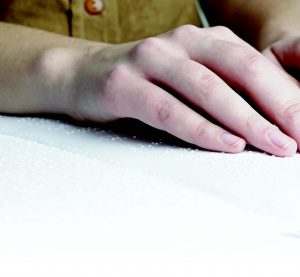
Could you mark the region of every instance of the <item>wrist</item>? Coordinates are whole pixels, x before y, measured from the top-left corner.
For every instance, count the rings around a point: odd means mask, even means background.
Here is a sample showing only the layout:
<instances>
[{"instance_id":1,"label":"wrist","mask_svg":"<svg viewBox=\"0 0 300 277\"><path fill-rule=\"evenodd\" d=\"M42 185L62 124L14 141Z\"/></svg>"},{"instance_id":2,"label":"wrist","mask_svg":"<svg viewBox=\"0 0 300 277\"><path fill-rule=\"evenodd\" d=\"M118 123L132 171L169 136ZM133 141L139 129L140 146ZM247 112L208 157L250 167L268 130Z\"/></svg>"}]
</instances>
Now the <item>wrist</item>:
<instances>
[{"instance_id":1,"label":"wrist","mask_svg":"<svg viewBox=\"0 0 300 277\"><path fill-rule=\"evenodd\" d=\"M103 84L107 75L107 71L109 71L112 63L116 61L116 57L111 57L111 51L106 51L112 45L108 44L100 44L99 44L81 48L79 53L76 53L73 57L73 61L72 72L69 77L66 76L68 80L68 88L67 90L69 110L69 115L74 119L82 121L89 120L106 121L107 114L110 111L106 111L107 107L103 104L102 97ZM111 115L107 116L111 118Z\"/></svg>"},{"instance_id":2,"label":"wrist","mask_svg":"<svg viewBox=\"0 0 300 277\"><path fill-rule=\"evenodd\" d=\"M39 77L44 83L43 88L46 92L42 92L47 104L47 111L54 113L66 114L70 115L72 111L72 81L74 77L76 70L76 65L79 58L79 50L70 49L63 47L55 47L44 51L39 59Z\"/></svg>"},{"instance_id":3,"label":"wrist","mask_svg":"<svg viewBox=\"0 0 300 277\"><path fill-rule=\"evenodd\" d=\"M76 97L78 89L78 80L80 79L82 83L88 80L81 80L86 76L79 76L83 73L81 72L82 64L86 63L86 58L94 48L102 48L96 44L82 41L81 45L72 46L54 47L44 50L38 57L34 72L40 80L40 86L38 89L43 90L43 93L40 93L41 97L41 108L44 112L64 114L74 118L78 118L77 105L77 99Z\"/></svg>"}]
</instances>

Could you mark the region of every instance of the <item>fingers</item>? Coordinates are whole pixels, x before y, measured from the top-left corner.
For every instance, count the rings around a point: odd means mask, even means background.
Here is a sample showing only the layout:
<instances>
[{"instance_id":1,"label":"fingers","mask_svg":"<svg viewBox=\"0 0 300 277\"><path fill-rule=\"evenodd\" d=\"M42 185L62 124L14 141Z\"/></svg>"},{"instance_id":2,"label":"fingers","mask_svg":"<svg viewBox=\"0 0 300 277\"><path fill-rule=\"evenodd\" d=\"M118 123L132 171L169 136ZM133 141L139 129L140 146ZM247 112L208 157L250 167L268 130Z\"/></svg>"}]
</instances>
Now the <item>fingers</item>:
<instances>
[{"instance_id":1,"label":"fingers","mask_svg":"<svg viewBox=\"0 0 300 277\"><path fill-rule=\"evenodd\" d=\"M262 53L265 57L280 69L286 76L286 78L290 79L290 81L294 83L300 88L300 81L298 80L293 76L288 73L284 67L285 65L280 63L282 62L278 60L277 56L275 56L274 52L270 47L266 49L262 52Z\"/></svg>"},{"instance_id":2,"label":"fingers","mask_svg":"<svg viewBox=\"0 0 300 277\"><path fill-rule=\"evenodd\" d=\"M191 109L174 97L159 87L141 78L137 78L129 91L123 91L121 98L126 109L124 116L138 119L154 127L165 131L183 140L203 148L211 150L233 153L241 152L245 146L245 141L241 138L234 135L210 122Z\"/></svg>"},{"instance_id":3,"label":"fingers","mask_svg":"<svg viewBox=\"0 0 300 277\"><path fill-rule=\"evenodd\" d=\"M262 53L263 55L275 65L279 68L283 70L285 69L283 67L277 58L274 54L274 52L270 49L272 48L269 48L265 49Z\"/></svg>"},{"instance_id":4,"label":"fingers","mask_svg":"<svg viewBox=\"0 0 300 277\"><path fill-rule=\"evenodd\" d=\"M188 26L179 28L164 35L144 40L136 44L124 59L123 67L118 67L110 74L104 85L105 103L112 103L109 109L116 117L131 117L136 118L152 126L166 131L186 141L207 149L235 153L242 151L245 145L244 138L251 144L261 149L278 156L290 156L294 154L300 141L300 96L299 89L281 69L273 64L256 50L238 38L230 30L220 28L201 30L195 27ZM167 91L168 87L202 110L217 121L218 126L197 113ZM259 113L254 110L247 102L236 93L233 89L239 90L252 99ZM261 113L283 130L285 134L260 115ZM158 83L165 85L166 89L159 87Z\"/></svg>"},{"instance_id":5,"label":"fingers","mask_svg":"<svg viewBox=\"0 0 300 277\"><path fill-rule=\"evenodd\" d=\"M278 42L271 46L270 50L283 67L288 68L299 68L300 66L300 38L298 37L293 37Z\"/></svg>"},{"instance_id":6,"label":"fingers","mask_svg":"<svg viewBox=\"0 0 300 277\"><path fill-rule=\"evenodd\" d=\"M281 132L259 114L241 97L228 86L224 81L211 71L200 64L185 58L179 59L166 59L155 67L149 65L148 75L153 79L159 82L162 82L177 92L191 103L205 111L227 129L232 131L242 137L248 142L260 149L272 154L279 156L290 156L295 154L297 147L296 142Z\"/></svg>"},{"instance_id":7,"label":"fingers","mask_svg":"<svg viewBox=\"0 0 300 277\"><path fill-rule=\"evenodd\" d=\"M224 80L230 85L250 97L260 110L264 114L277 125L286 133L293 138L294 138L300 146L300 92L298 86L293 82L277 67L255 50L249 47L225 41L216 40L202 45L201 51L190 53L193 59L209 68Z\"/></svg>"}]
</instances>

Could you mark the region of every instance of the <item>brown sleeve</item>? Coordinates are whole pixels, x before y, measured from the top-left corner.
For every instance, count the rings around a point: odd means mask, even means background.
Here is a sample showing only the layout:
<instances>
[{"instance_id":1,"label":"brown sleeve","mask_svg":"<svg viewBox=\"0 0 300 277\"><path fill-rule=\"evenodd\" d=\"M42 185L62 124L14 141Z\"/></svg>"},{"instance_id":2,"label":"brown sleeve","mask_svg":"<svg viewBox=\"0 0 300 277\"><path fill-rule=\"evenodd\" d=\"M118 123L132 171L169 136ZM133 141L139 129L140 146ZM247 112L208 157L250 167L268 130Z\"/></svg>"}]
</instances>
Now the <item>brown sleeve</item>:
<instances>
[{"instance_id":1,"label":"brown sleeve","mask_svg":"<svg viewBox=\"0 0 300 277\"><path fill-rule=\"evenodd\" d=\"M66 35L92 40L111 43L119 43L137 40L148 37L158 35L178 26L185 24L193 24L197 26L201 25L194 0L104 0L104 9L100 14L94 15L87 13L84 7L84 1L54 0L32 0L28 1L20 0L0 0L0 20L3 21L37 28ZM70 21L70 7L72 12L72 16Z\"/></svg>"}]
</instances>

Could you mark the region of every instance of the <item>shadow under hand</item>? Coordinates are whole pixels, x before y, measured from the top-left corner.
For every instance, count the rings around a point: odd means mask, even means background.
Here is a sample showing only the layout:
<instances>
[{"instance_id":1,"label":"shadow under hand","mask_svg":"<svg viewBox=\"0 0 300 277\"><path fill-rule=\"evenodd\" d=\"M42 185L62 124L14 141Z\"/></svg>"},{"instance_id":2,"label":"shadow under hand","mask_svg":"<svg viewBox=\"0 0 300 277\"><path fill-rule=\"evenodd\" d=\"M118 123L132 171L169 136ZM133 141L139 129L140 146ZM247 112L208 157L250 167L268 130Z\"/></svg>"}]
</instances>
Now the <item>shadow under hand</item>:
<instances>
[{"instance_id":1,"label":"shadow under hand","mask_svg":"<svg viewBox=\"0 0 300 277\"><path fill-rule=\"evenodd\" d=\"M154 127L149 126L138 120L132 119L121 119L108 123L102 124L104 123L84 122L85 123L79 122L69 121L71 124L82 127L91 127L99 130L103 130L114 134L120 136L129 140L133 140L148 143L159 143L162 145L174 146L176 147L197 149L198 147L183 141L164 131L153 128Z\"/></svg>"}]
</instances>

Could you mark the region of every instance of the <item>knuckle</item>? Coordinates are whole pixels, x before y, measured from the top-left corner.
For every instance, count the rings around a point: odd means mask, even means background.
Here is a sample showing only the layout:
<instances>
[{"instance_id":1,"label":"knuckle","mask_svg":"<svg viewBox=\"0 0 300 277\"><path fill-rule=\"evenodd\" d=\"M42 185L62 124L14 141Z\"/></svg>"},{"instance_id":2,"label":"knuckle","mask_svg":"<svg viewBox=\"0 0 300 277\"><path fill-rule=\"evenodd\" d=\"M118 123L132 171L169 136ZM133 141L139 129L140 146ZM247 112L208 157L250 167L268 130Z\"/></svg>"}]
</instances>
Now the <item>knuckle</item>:
<instances>
[{"instance_id":1,"label":"knuckle","mask_svg":"<svg viewBox=\"0 0 300 277\"><path fill-rule=\"evenodd\" d=\"M202 139L208 136L209 125L208 121L202 120L204 121L200 121L196 126L195 130L193 134L194 134L193 139L194 141L198 140L198 142L200 137Z\"/></svg>"},{"instance_id":2,"label":"knuckle","mask_svg":"<svg viewBox=\"0 0 300 277\"><path fill-rule=\"evenodd\" d=\"M199 32L199 28L191 24L187 24L179 27L173 30L172 35L180 39L185 39L187 37L193 37L197 36Z\"/></svg>"},{"instance_id":3,"label":"knuckle","mask_svg":"<svg viewBox=\"0 0 300 277\"><path fill-rule=\"evenodd\" d=\"M260 126L265 125L265 124L262 119L260 115L255 114L250 116L249 116L246 121L246 130L249 130L255 132L258 128Z\"/></svg>"},{"instance_id":4,"label":"knuckle","mask_svg":"<svg viewBox=\"0 0 300 277\"><path fill-rule=\"evenodd\" d=\"M157 119L159 123L160 124L164 125L167 121L169 121L172 116L173 113L174 115L174 111L176 108L176 104L172 101L168 100L164 100L166 101L161 102L157 109Z\"/></svg>"},{"instance_id":5,"label":"knuckle","mask_svg":"<svg viewBox=\"0 0 300 277\"><path fill-rule=\"evenodd\" d=\"M180 27L176 28L178 29L179 32L179 30L185 33L191 34L194 35L196 33L198 33L199 28L194 25L190 24L185 24L187 25L184 25Z\"/></svg>"},{"instance_id":6,"label":"knuckle","mask_svg":"<svg viewBox=\"0 0 300 277\"><path fill-rule=\"evenodd\" d=\"M150 56L150 57L154 54L155 54L159 53L162 49L163 45L162 44L162 40L156 37L152 37L143 40L135 46L134 50L133 51L133 56L138 59L143 59Z\"/></svg>"},{"instance_id":7,"label":"knuckle","mask_svg":"<svg viewBox=\"0 0 300 277\"><path fill-rule=\"evenodd\" d=\"M234 35L233 31L229 28L225 26L216 26L209 29L211 30L211 31L218 34L225 36L229 35L230 36Z\"/></svg>"},{"instance_id":8,"label":"knuckle","mask_svg":"<svg viewBox=\"0 0 300 277\"><path fill-rule=\"evenodd\" d=\"M128 75L129 75L129 70L128 66L121 64L120 65L116 65L114 68L109 71L107 78L107 85L121 85L126 80Z\"/></svg>"},{"instance_id":9,"label":"knuckle","mask_svg":"<svg viewBox=\"0 0 300 277\"><path fill-rule=\"evenodd\" d=\"M210 97L214 95L214 94L221 85L222 83L218 77L213 74L209 72L205 72L204 74L203 71L200 75L199 73L198 82L196 82L197 87L198 91L200 88L200 91L199 96L203 98L202 100L204 101L209 99Z\"/></svg>"},{"instance_id":10,"label":"knuckle","mask_svg":"<svg viewBox=\"0 0 300 277\"><path fill-rule=\"evenodd\" d=\"M283 104L282 115L283 117L287 123L287 124L291 125L295 125L300 123L300 104L299 100L290 100L292 101L288 101L284 106Z\"/></svg>"},{"instance_id":11,"label":"knuckle","mask_svg":"<svg viewBox=\"0 0 300 277\"><path fill-rule=\"evenodd\" d=\"M256 76L262 73L270 71L268 67L267 69L267 65L262 55L254 50L253 50L247 46L240 46L233 49L233 50L235 54L234 55L244 63L242 63L243 67L243 70L245 74L249 74L251 76Z\"/></svg>"},{"instance_id":12,"label":"knuckle","mask_svg":"<svg viewBox=\"0 0 300 277\"><path fill-rule=\"evenodd\" d=\"M247 69L248 67L248 70L252 72L252 71L255 72L263 66L262 57L257 53L250 51L249 52L245 51L245 64Z\"/></svg>"},{"instance_id":13,"label":"knuckle","mask_svg":"<svg viewBox=\"0 0 300 277\"><path fill-rule=\"evenodd\" d=\"M202 96L206 98L219 90L217 89L225 84L220 77L219 77L213 72L208 68L204 66L197 63L191 62L189 60L183 59L183 61L179 60L178 64L180 64L182 69L189 78L188 78L186 83L189 90L195 91L199 92L196 95L200 97L200 101Z\"/></svg>"}]
</instances>

